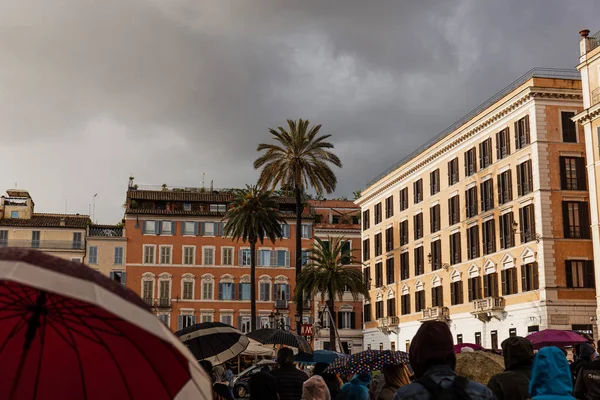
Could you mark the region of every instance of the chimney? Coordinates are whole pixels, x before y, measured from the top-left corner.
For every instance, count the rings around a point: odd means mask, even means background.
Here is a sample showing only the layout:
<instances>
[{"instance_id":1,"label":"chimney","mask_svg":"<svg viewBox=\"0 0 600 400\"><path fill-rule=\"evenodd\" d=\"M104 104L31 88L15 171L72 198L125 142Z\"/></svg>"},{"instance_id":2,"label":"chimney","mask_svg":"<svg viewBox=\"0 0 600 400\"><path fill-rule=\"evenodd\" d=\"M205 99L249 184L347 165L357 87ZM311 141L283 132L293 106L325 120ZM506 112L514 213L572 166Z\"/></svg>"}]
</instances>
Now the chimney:
<instances>
[{"instance_id":1,"label":"chimney","mask_svg":"<svg viewBox=\"0 0 600 400\"><path fill-rule=\"evenodd\" d=\"M588 29L584 29L580 31L579 32L581 38L580 41L580 56L584 56L585 55L590 51L597 47L597 41L595 37L589 37L590 30Z\"/></svg>"}]
</instances>

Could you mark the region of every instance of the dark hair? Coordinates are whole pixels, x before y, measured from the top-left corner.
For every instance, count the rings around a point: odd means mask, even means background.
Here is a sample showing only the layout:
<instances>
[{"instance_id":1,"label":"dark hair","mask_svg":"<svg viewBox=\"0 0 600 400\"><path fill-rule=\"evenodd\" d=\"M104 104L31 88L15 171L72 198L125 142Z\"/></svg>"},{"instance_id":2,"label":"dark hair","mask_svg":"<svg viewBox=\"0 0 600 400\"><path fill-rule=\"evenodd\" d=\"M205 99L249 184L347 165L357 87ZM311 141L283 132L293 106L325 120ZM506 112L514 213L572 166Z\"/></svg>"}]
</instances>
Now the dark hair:
<instances>
[{"instance_id":1,"label":"dark hair","mask_svg":"<svg viewBox=\"0 0 600 400\"><path fill-rule=\"evenodd\" d=\"M207 360L203 360L199 362L200 365L206 372L211 379L212 383L213 382L215 381L215 377L213 373L213 366L211 362Z\"/></svg>"},{"instance_id":2,"label":"dark hair","mask_svg":"<svg viewBox=\"0 0 600 400\"><path fill-rule=\"evenodd\" d=\"M293 352L290 348L284 347L278 351L277 356L277 362L280 366L289 365L293 364L294 360L294 357Z\"/></svg>"},{"instance_id":3,"label":"dark hair","mask_svg":"<svg viewBox=\"0 0 600 400\"><path fill-rule=\"evenodd\" d=\"M251 400L257 399L262 400L277 400L277 382L275 378L270 373L261 371L252 375L249 381L250 397Z\"/></svg>"}]
</instances>

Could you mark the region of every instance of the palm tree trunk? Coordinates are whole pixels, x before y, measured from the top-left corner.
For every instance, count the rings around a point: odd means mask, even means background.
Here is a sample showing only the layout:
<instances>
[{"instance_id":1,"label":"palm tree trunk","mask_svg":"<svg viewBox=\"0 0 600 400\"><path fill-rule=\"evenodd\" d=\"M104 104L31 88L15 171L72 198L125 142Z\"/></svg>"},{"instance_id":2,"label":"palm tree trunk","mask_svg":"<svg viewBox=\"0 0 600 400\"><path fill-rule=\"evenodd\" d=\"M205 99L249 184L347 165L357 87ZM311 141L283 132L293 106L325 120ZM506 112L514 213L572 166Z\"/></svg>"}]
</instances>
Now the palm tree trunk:
<instances>
[{"instance_id":1,"label":"palm tree trunk","mask_svg":"<svg viewBox=\"0 0 600 400\"><path fill-rule=\"evenodd\" d=\"M336 332L335 325L337 321L334 311L334 297L330 289L328 302L329 312L331 316L329 334L330 346L330 350L336 351ZM342 352L342 349L339 351Z\"/></svg>"},{"instance_id":2,"label":"palm tree trunk","mask_svg":"<svg viewBox=\"0 0 600 400\"><path fill-rule=\"evenodd\" d=\"M257 312L256 307L256 271L256 240L250 240L250 252L251 280L251 331L256 330Z\"/></svg>"},{"instance_id":3,"label":"palm tree trunk","mask_svg":"<svg viewBox=\"0 0 600 400\"><path fill-rule=\"evenodd\" d=\"M303 206L302 207L301 188L296 184L295 189L296 211L296 233L295 252L296 258L295 262L296 272L296 281L297 283L302 269L302 248L301 235L302 231L301 227ZM303 297L301 292L298 296L296 306L296 312L301 316L296 322L296 333L300 336L301 330L303 307Z\"/></svg>"}]
</instances>

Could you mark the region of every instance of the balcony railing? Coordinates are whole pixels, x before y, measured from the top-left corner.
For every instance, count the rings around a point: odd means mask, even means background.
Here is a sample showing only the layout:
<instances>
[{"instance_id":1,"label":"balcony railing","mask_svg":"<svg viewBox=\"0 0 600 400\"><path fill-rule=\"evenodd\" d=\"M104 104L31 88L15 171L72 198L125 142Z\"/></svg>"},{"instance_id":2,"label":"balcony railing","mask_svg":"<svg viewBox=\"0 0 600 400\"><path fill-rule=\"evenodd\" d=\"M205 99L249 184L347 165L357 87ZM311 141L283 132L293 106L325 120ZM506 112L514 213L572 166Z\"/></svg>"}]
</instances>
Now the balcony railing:
<instances>
[{"instance_id":1,"label":"balcony railing","mask_svg":"<svg viewBox=\"0 0 600 400\"><path fill-rule=\"evenodd\" d=\"M600 102L600 87L599 87L591 91L591 106L592 106Z\"/></svg>"},{"instance_id":2,"label":"balcony railing","mask_svg":"<svg viewBox=\"0 0 600 400\"><path fill-rule=\"evenodd\" d=\"M0 240L0 247L7 247L30 248L36 248L48 250L50 249L57 250L83 250L85 246L83 241L59 240Z\"/></svg>"},{"instance_id":3,"label":"balcony railing","mask_svg":"<svg viewBox=\"0 0 600 400\"><path fill-rule=\"evenodd\" d=\"M491 320L491 318L495 318L499 320L503 317L505 306L505 302L504 298L500 297L487 297L483 299L478 299L474 300L473 305L473 311L470 313L482 321L486 322Z\"/></svg>"},{"instance_id":4,"label":"balcony railing","mask_svg":"<svg viewBox=\"0 0 600 400\"><path fill-rule=\"evenodd\" d=\"M154 298L143 298L143 301L149 306L154 306Z\"/></svg>"},{"instance_id":5,"label":"balcony railing","mask_svg":"<svg viewBox=\"0 0 600 400\"><path fill-rule=\"evenodd\" d=\"M394 326L399 324L399 317L395 316L389 316L387 317L379 318L378 321L378 326L383 327Z\"/></svg>"},{"instance_id":6,"label":"balcony railing","mask_svg":"<svg viewBox=\"0 0 600 400\"><path fill-rule=\"evenodd\" d=\"M159 298L157 302L157 306L160 308L170 308L171 306L171 299L169 298Z\"/></svg>"},{"instance_id":7,"label":"balcony railing","mask_svg":"<svg viewBox=\"0 0 600 400\"><path fill-rule=\"evenodd\" d=\"M275 309L287 309L288 307L288 300L283 299L277 299L274 301Z\"/></svg>"},{"instance_id":8,"label":"balcony railing","mask_svg":"<svg viewBox=\"0 0 600 400\"><path fill-rule=\"evenodd\" d=\"M422 310L422 318L419 320L423 322L434 320L447 321L449 318L449 311L448 307L435 306L437 307L429 307Z\"/></svg>"}]
</instances>

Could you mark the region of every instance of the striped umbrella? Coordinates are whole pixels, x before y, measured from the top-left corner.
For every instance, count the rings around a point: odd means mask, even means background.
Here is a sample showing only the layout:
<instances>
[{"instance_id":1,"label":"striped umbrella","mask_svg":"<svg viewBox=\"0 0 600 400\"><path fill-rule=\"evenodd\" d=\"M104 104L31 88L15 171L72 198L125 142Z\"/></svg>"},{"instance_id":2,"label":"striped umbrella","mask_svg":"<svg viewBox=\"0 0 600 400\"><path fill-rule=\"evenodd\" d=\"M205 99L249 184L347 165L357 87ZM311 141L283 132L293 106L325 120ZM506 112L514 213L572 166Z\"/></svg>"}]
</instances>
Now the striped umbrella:
<instances>
[{"instance_id":1,"label":"striped umbrella","mask_svg":"<svg viewBox=\"0 0 600 400\"><path fill-rule=\"evenodd\" d=\"M305 338L290 331L274 329L260 329L246 334L249 338L257 341L262 344L266 344L283 345L298 348L299 351L306 353L312 354L313 350L306 340Z\"/></svg>"},{"instance_id":2,"label":"striped umbrella","mask_svg":"<svg viewBox=\"0 0 600 400\"><path fill-rule=\"evenodd\" d=\"M187 327L175 333L182 342L186 344L194 356L199 360L207 360L216 365L221 364L230 359L235 357L244 351L248 346L250 342L248 338L240 331L229 325L219 322L204 322Z\"/></svg>"},{"instance_id":3,"label":"striped umbrella","mask_svg":"<svg viewBox=\"0 0 600 400\"><path fill-rule=\"evenodd\" d=\"M382 369L384 365L398 365L405 364L409 367L409 358L407 353L399 351L383 350L367 350L362 352L334 360L324 372L347 375L348 374L357 374L363 372L373 371Z\"/></svg>"}]
</instances>

